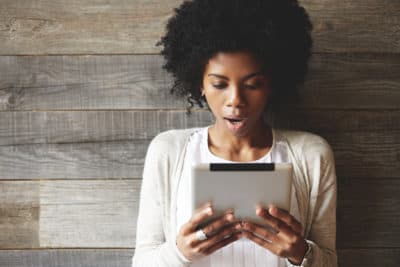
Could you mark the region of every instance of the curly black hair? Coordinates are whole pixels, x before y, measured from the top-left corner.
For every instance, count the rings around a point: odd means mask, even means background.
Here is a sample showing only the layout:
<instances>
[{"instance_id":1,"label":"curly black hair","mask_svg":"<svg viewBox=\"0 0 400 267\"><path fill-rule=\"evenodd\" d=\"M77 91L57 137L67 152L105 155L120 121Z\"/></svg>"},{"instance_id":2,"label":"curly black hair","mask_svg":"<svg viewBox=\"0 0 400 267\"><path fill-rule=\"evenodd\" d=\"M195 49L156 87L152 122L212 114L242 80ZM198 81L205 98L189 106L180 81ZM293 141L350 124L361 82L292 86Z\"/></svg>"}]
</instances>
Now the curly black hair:
<instances>
[{"instance_id":1,"label":"curly black hair","mask_svg":"<svg viewBox=\"0 0 400 267\"><path fill-rule=\"evenodd\" d=\"M196 102L201 108L206 102L200 91L205 68L210 58L219 52L248 51L255 55L262 65L268 71L272 93L267 108L272 110L278 110L288 97L297 95L297 88L304 82L312 47L312 40L311 36L312 24L304 8L300 6L297 0L194 0L183 2L180 7L174 9L175 13L168 21L166 27L166 33L155 46L163 46L161 53L165 60L164 69L173 75L174 83L170 92L180 96L186 96L189 103L188 114Z\"/></svg>"}]
</instances>

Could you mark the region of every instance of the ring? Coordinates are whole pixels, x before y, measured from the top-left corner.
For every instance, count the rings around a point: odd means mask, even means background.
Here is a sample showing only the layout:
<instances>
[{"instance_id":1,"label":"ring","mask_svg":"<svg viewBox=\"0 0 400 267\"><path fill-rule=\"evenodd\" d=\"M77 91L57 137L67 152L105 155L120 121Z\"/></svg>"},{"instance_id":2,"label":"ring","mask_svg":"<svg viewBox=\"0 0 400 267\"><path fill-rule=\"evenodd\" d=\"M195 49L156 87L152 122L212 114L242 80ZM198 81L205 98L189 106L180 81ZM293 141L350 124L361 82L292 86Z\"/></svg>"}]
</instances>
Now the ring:
<instances>
[{"instance_id":1,"label":"ring","mask_svg":"<svg viewBox=\"0 0 400 267\"><path fill-rule=\"evenodd\" d=\"M203 241L207 239L207 237L203 230L201 229L195 232L196 236L196 237L198 241Z\"/></svg>"}]
</instances>

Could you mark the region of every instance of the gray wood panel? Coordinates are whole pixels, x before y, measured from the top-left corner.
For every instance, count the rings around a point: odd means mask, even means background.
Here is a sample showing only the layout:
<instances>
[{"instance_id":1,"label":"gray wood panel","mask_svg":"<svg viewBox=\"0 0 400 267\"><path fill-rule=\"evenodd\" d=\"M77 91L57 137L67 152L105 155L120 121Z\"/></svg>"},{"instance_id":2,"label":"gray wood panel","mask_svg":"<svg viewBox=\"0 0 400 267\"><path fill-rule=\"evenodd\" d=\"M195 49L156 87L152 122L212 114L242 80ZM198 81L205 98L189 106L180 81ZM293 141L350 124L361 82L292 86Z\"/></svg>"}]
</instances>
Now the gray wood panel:
<instances>
[{"instance_id":1,"label":"gray wood panel","mask_svg":"<svg viewBox=\"0 0 400 267\"><path fill-rule=\"evenodd\" d=\"M39 228L40 206L40 182L29 182L19 181L14 183L4 182L0 182L0 248L5 246L26 247L39 247ZM1 255L0 257L0 266L8 266L1 264Z\"/></svg>"},{"instance_id":2,"label":"gray wood panel","mask_svg":"<svg viewBox=\"0 0 400 267\"><path fill-rule=\"evenodd\" d=\"M0 118L0 146L12 145L74 143L118 141L139 140L147 140L152 138L162 131L175 128L187 128L212 124L214 120L212 113L206 110L199 110L192 111L192 115L188 117L184 111L173 110L167 111L133 110L123 111L119 110L101 111L44 111L30 112L26 111L16 112L2 112ZM271 123L277 126L293 129L306 130L326 135L356 134L365 132L390 136L400 134L400 111L396 110L365 111L349 110L306 110L287 110L285 114L275 118Z\"/></svg>"},{"instance_id":3,"label":"gray wood panel","mask_svg":"<svg viewBox=\"0 0 400 267\"><path fill-rule=\"evenodd\" d=\"M88 180L72 181L63 181L40 181L40 200L39 239L41 247L112 247L116 248L127 247L133 247L136 233L136 221L138 210L138 206L141 180L98 180L92 181Z\"/></svg>"},{"instance_id":4,"label":"gray wood panel","mask_svg":"<svg viewBox=\"0 0 400 267\"><path fill-rule=\"evenodd\" d=\"M0 179L77 179L82 178L93 179L109 177L114 178L133 178L140 177L149 140L132 140L130 141L121 141L63 144L44 144L5 146L0 146ZM344 176L371 178L379 176L397 178L400 173L400 167L398 157L400 149L398 135L388 135L376 133L353 133L351 134L333 134L324 136L334 149L337 171L337 175Z\"/></svg>"},{"instance_id":5,"label":"gray wood panel","mask_svg":"<svg viewBox=\"0 0 400 267\"><path fill-rule=\"evenodd\" d=\"M14 213L13 217L0 221L0 248L74 248L81 247L126 248L134 246L140 187L141 180L129 179L125 180L68 180L46 181L1 181L0 186L8 189L6 196L0 195L3 210L5 214ZM397 196L400 189L400 179L362 179L339 177L338 182L338 201L337 244L339 248L392 248L400 246L400 225L398 224L400 200ZM16 235L21 228L30 229L29 235L21 236L18 240L6 238L14 235L6 231L13 231ZM40 195L32 199L31 188L40 188ZM38 216L27 216L34 212L40 200L40 212ZM17 205L22 202L26 205ZM32 208L27 210L31 203Z\"/></svg>"},{"instance_id":6,"label":"gray wood panel","mask_svg":"<svg viewBox=\"0 0 400 267\"><path fill-rule=\"evenodd\" d=\"M192 113L191 117L186 116L185 111L169 110L170 111L134 110L107 110L105 111L43 111L31 112L27 111L11 112L2 112L0 118L0 146L9 145L67 143L104 142L110 141L147 140L152 138L161 131L174 128L186 128L210 124L213 120L213 115L208 110L198 110ZM400 119L400 111L398 115Z\"/></svg>"},{"instance_id":7,"label":"gray wood panel","mask_svg":"<svg viewBox=\"0 0 400 267\"><path fill-rule=\"evenodd\" d=\"M15 267L131 267L131 260L134 253L134 249L119 249L55 249L33 250L0 250L0 266Z\"/></svg>"},{"instance_id":8,"label":"gray wood panel","mask_svg":"<svg viewBox=\"0 0 400 267\"><path fill-rule=\"evenodd\" d=\"M164 31L164 25L173 12L173 8L178 6L182 1L129 1L123 0L115 1L111 4L97 1L45 1L3 0L0 12L0 38L2 45L1 55L64 54L104 54L155 53L159 51L155 44ZM302 0L308 10L314 24L315 52L322 52L400 52L400 47L398 20L400 9L399 1L360 0L354 0L339 4L335 0L323 1L316 0L310 1Z\"/></svg>"},{"instance_id":9,"label":"gray wood panel","mask_svg":"<svg viewBox=\"0 0 400 267\"><path fill-rule=\"evenodd\" d=\"M0 56L0 110L80 110L103 109L183 109L186 104L184 99L178 99L168 93L172 83L172 78L160 67L163 63L161 56L151 55L104 55L102 56L29 56L25 57L15 56ZM301 106L309 108L316 108L387 109L399 108L400 87L400 55L370 54L314 54L310 68L310 74L299 99L295 106Z\"/></svg>"},{"instance_id":10,"label":"gray wood panel","mask_svg":"<svg viewBox=\"0 0 400 267\"><path fill-rule=\"evenodd\" d=\"M338 247L347 248L365 248L370 247L385 248L395 248L400 246L400 225L397 221L400 216L400 199L398 195L400 191L400 186L399 179L388 179L377 177L374 179L361 179L341 177L338 180L338 195L337 218L337 241Z\"/></svg>"},{"instance_id":11,"label":"gray wood panel","mask_svg":"<svg viewBox=\"0 0 400 267\"><path fill-rule=\"evenodd\" d=\"M151 53L156 51L155 44L162 32L165 24L173 9L180 1L161 1L155 0L137 1L119 0L111 2L98 1L94 0L82 1L75 0L69 1L58 0L54 1L46 1L2 0L2 8L0 12L0 38L2 45L1 54L15 55L50 54L116 54L139 53Z\"/></svg>"},{"instance_id":12,"label":"gray wood panel","mask_svg":"<svg viewBox=\"0 0 400 267\"><path fill-rule=\"evenodd\" d=\"M336 1L332 0L324 1L317 1L299 0L310 14L314 27L313 37L314 39L314 51L318 53L323 52L323 53L342 52L346 53L351 52L357 52L398 53L400 49L399 20L400 6L400 2L395 0L384 1L374 0L366 0Z\"/></svg>"},{"instance_id":13,"label":"gray wood panel","mask_svg":"<svg viewBox=\"0 0 400 267\"><path fill-rule=\"evenodd\" d=\"M212 124L212 115L207 111L194 112L191 118L187 118L184 111L82 111L80 112L6 112L0 119L0 159L3 164L0 165L0 179L44 179L115 178L136 178L141 176L143 162L149 141L159 132L174 128L187 128ZM295 110L287 114L292 115L290 121L281 120L278 124L294 129L307 130L322 135L331 145L335 153L338 175L343 176L371 178L376 177L400 177L399 153L400 149L400 127L398 123L400 115L399 111L355 111L327 110L323 111L307 110L299 111Z\"/></svg>"},{"instance_id":14,"label":"gray wood panel","mask_svg":"<svg viewBox=\"0 0 400 267\"><path fill-rule=\"evenodd\" d=\"M0 266L15 267L95 267L130 267L132 257L134 253L133 249L68 249L52 249L50 250L14 250L0 251ZM344 267L365 267L388 266L396 266L400 260L399 256L400 254L400 249L338 249L339 266Z\"/></svg>"},{"instance_id":15,"label":"gray wood panel","mask_svg":"<svg viewBox=\"0 0 400 267\"><path fill-rule=\"evenodd\" d=\"M400 261L400 248L394 248L386 249L378 248L368 249L361 248L357 249L338 249L338 260L339 266L344 267L363 267L392 266L397 266Z\"/></svg>"},{"instance_id":16,"label":"gray wood panel","mask_svg":"<svg viewBox=\"0 0 400 267\"><path fill-rule=\"evenodd\" d=\"M0 222L0 248L28 248L67 247L71 248L82 247L133 247L135 238L139 196L141 180L81 180L77 181L65 180L55 181L19 181L15 182L5 181L0 182L0 187L7 192L0 195L2 214ZM35 198L31 198L33 190Z\"/></svg>"},{"instance_id":17,"label":"gray wood panel","mask_svg":"<svg viewBox=\"0 0 400 267\"><path fill-rule=\"evenodd\" d=\"M170 96L168 86L171 82L169 78L161 69L162 61L160 56L124 55L106 56L38 56L16 57L0 56L0 110L87 110L91 109L166 108L184 108L184 101Z\"/></svg>"}]
</instances>

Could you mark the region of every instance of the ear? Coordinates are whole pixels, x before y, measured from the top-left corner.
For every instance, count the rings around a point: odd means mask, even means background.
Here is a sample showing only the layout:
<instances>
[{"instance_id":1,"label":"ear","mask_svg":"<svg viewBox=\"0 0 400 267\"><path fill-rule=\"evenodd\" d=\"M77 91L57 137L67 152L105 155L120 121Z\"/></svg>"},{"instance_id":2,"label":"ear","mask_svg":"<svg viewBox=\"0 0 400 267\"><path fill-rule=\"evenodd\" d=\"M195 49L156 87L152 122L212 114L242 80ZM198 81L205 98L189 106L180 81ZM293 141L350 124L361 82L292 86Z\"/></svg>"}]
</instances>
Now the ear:
<instances>
[{"instance_id":1,"label":"ear","mask_svg":"<svg viewBox=\"0 0 400 267\"><path fill-rule=\"evenodd\" d=\"M205 94L204 92L204 88L202 86L200 89L201 93L201 96L204 96Z\"/></svg>"}]
</instances>

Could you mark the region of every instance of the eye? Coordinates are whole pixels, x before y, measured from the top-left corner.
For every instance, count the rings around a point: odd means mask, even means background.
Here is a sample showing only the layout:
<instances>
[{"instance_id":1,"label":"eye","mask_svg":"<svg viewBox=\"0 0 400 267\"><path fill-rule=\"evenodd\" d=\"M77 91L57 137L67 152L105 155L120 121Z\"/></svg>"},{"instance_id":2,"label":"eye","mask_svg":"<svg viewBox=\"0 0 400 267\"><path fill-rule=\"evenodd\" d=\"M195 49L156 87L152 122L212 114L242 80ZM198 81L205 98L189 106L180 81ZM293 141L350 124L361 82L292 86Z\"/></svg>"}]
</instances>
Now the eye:
<instances>
[{"instance_id":1,"label":"eye","mask_svg":"<svg viewBox=\"0 0 400 267\"><path fill-rule=\"evenodd\" d=\"M258 87L258 85L245 85L246 88L251 89L257 89Z\"/></svg>"},{"instance_id":2,"label":"eye","mask_svg":"<svg viewBox=\"0 0 400 267\"><path fill-rule=\"evenodd\" d=\"M215 88L219 89L223 89L225 86L225 84L213 84L212 86Z\"/></svg>"}]
</instances>

